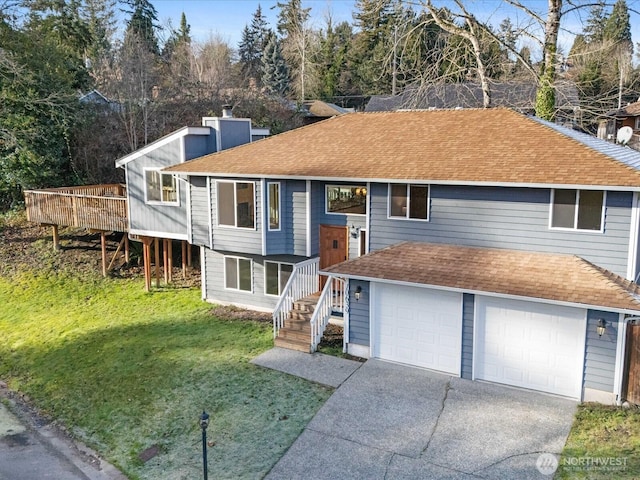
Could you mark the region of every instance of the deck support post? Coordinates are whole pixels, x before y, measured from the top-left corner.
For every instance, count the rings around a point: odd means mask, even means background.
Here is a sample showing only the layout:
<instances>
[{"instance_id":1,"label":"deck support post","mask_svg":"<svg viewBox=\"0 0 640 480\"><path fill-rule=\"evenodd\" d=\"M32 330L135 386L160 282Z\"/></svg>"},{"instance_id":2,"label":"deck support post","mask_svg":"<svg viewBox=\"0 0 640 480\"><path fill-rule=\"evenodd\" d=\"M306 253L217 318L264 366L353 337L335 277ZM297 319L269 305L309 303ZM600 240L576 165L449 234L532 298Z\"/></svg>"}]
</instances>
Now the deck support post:
<instances>
[{"instance_id":1,"label":"deck support post","mask_svg":"<svg viewBox=\"0 0 640 480\"><path fill-rule=\"evenodd\" d=\"M163 239L163 266L164 280L165 284L169 284L168 273L168 241L167 239Z\"/></svg>"},{"instance_id":2,"label":"deck support post","mask_svg":"<svg viewBox=\"0 0 640 480\"><path fill-rule=\"evenodd\" d=\"M156 287L160 287L160 247L159 238L155 237L157 238L154 238L154 243L155 265L155 269Z\"/></svg>"},{"instance_id":3,"label":"deck support post","mask_svg":"<svg viewBox=\"0 0 640 480\"><path fill-rule=\"evenodd\" d=\"M102 265L102 271L103 277L107 277L107 262L106 239L106 234L105 230L100 232L101 243Z\"/></svg>"},{"instance_id":4,"label":"deck support post","mask_svg":"<svg viewBox=\"0 0 640 480\"><path fill-rule=\"evenodd\" d=\"M192 267L192 247L191 243L187 243L187 265L189 268Z\"/></svg>"},{"instance_id":5,"label":"deck support post","mask_svg":"<svg viewBox=\"0 0 640 480\"><path fill-rule=\"evenodd\" d=\"M183 278L187 279L186 278L187 270L187 242L183 240L181 242L182 251L181 254L182 268L182 272Z\"/></svg>"},{"instance_id":6,"label":"deck support post","mask_svg":"<svg viewBox=\"0 0 640 480\"><path fill-rule=\"evenodd\" d=\"M151 255L150 251L151 247L151 240L147 237L142 237L143 249L143 262L144 266L145 286L145 291L149 292L151 289Z\"/></svg>"},{"instance_id":7,"label":"deck support post","mask_svg":"<svg viewBox=\"0 0 640 480\"><path fill-rule=\"evenodd\" d=\"M52 229L53 247L55 251L61 250L60 249L59 238L58 225L52 225Z\"/></svg>"},{"instance_id":8,"label":"deck support post","mask_svg":"<svg viewBox=\"0 0 640 480\"><path fill-rule=\"evenodd\" d=\"M166 239L167 245L167 282L165 283L172 283L172 276L173 262L172 247L172 243L173 243L171 239Z\"/></svg>"},{"instance_id":9,"label":"deck support post","mask_svg":"<svg viewBox=\"0 0 640 480\"><path fill-rule=\"evenodd\" d=\"M125 256L125 261L127 265L130 263L130 253L129 242L128 233L124 232L123 236L124 240Z\"/></svg>"}]
</instances>

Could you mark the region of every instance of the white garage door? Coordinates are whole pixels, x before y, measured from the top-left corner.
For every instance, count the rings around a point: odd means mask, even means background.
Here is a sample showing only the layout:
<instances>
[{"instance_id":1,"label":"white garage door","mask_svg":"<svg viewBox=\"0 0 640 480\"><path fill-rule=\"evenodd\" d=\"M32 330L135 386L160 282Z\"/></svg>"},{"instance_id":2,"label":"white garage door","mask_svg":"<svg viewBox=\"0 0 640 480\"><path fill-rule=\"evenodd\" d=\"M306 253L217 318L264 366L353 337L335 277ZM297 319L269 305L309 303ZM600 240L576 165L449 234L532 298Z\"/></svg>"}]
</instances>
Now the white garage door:
<instances>
[{"instance_id":1,"label":"white garage door","mask_svg":"<svg viewBox=\"0 0 640 480\"><path fill-rule=\"evenodd\" d=\"M373 356L379 358L432 369L460 376L462 325L462 294L421 288L382 284L375 284L373 298L372 345Z\"/></svg>"},{"instance_id":2,"label":"white garage door","mask_svg":"<svg viewBox=\"0 0 640 480\"><path fill-rule=\"evenodd\" d=\"M477 297L477 320L474 333L475 337L474 376L479 379L542 391L579 399L581 394L586 322L586 310L531 302L482 297Z\"/></svg>"}]
</instances>

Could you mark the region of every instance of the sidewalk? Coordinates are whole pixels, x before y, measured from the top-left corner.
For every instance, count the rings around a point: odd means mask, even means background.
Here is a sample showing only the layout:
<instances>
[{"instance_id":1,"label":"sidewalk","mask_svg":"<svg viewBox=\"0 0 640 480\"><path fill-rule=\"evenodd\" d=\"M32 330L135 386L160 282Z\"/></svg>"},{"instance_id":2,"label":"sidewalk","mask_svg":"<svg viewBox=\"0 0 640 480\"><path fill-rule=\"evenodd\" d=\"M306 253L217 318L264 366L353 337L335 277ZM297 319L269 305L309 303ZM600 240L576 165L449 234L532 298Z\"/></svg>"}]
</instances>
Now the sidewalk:
<instances>
[{"instance_id":1,"label":"sidewalk","mask_svg":"<svg viewBox=\"0 0 640 480\"><path fill-rule=\"evenodd\" d=\"M62 431L51 425L38 425L16 405L8 401L16 413L14 414L4 403L0 403L0 480L127 480L114 466L98 458L97 454L85 446L71 441ZM5 397L0 397L4 401Z\"/></svg>"}]
</instances>

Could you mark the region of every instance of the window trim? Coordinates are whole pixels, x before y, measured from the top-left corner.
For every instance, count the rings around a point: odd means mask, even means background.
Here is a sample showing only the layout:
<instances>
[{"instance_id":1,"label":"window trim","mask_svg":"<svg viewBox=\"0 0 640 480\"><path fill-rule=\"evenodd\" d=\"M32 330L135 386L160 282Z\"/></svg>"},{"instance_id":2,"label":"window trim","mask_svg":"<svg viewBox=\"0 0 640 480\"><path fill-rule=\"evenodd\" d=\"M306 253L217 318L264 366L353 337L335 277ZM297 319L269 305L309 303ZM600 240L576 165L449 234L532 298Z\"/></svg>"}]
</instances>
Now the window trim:
<instances>
[{"instance_id":1,"label":"window trim","mask_svg":"<svg viewBox=\"0 0 640 480\"><path fill-rule=\"evenodd\" d=\"M161 171L163 167L145 167L143 170L144 198L145 204L151 205L180 206L180 190L179 183L176 177L169 173L165 173ZM160 177L160 188L162 189L162 178L165 176L171 177L174 184L175 184L176 200L174 201L153 200L149 200L148 195L149 191L147 179L147 172L156 172ZM162 196L162 191L161 192L161 198Z\"/></svg>"},{"instance_id":2,"label":"window trim","mask_svg":"<svg viewBox=\"0 0 640 480\"><path fill-rule=\"evenodd\" d=\"M257 203L256 196L257 190L255 181L229 180L225 180L215 179L216 203L216 227L223 228L246 230L257 230ZM237 189L237 184L241 183L250 184L253 186L253 227L242 227L238 226L238 212ZM235 185L233 190L234 194L233 202L234 204L234 225L222 224L220 222L220 189L218 185L222 183L231 184Z\"/></svg>"},{"instance_id":3,"label":"window trim","mask_svg":"<svg viewBox=\"0 0 640 480\"><path fill-rule=\"evenodd\" d=\"M281 191L281 182L267 182L267 223L268 231L281 231L282 212L281 203L282 198ZM272 228L271 225L271 196L270 198L271 185L277 185L278 207L277 212L278 224L277 228Z\"/></svg>"},{"instance_id":4,"label":"window trim","mask_svg":"<svg viewBox=\"0 0 640 480\"><path fill-rule=\"evenodd\" d=\"M408 221L429 222L430 218L431 184L403 183L397 183L388 183L387 202L387 219L393 220ZM409 216L411 210L410 209L411 200L410 195L410 190L411 186L427 188L427 196L426 200L427 218L424 219L420 218L414 218ZM393 185L405 185L407 204L407 209L405 217L391 215L391 206L392 194L391 190Z\"/></svg>"},{"instance_id":5,"label":"window trim","mask_svg":"<svg viewBox=\"0 0 640 480\"><path fill-rule=\"evenodd\" d=\"M551 191L549 211L549 229L556 231L564 231L584 233L604 233L605 214L607 198L607 191L605 190L571 188L552 188ZM600 217L600 225L599 229L590 229L578 228L577 225L579 214L580 191L598 191L603 193ZM574 216L573 227L553 227L553 210L555 203L555 194L556 190L572 190L576 191L576 198L574 206Z\"/></svg>"},{"instance_id":6,"label":"window trim","mask_svg":"<svg viewBox=\"0 0 640 480\"><path fill-rule=\"evenodd\" d=\"M369 194L369 190L367 184L362 185L344 184L340 184L332 183L330 184L325 184L325 193L324 197L325 203L325 214L330 215L341 215L345 216L349 215L360 216L367 216L367 201ZM328 190L330 187L351 188L364 188L366 192L365 197L364 205L365 211L364 213L349 213L333 212L329 211Z\"/></svg>"},{"instance_id":7,"label":"window trim","mask_svg":"<svg viewBox=\"0 0 640 480\"><path fill-rule=\"evenodd\" d=\"M281 265L290 265L292 268L292 275L295 268L295 264L293 263L277 261L269 260L264 260L264 295L270 297L278 298L283 294L280 290L281 270ZM267 292L267 270L266 263L274 264L278 264L278 288L279 294L272 294Z\"/></svg>"},{"instance_id":8,"label":"window trim","mask_svg":"<svg viewBox=\"0 0 640 480\"><path fill-rule=\"evenodd\" d=\"M250 258L243 257L231 255L223 255L223 274L224 290L239 292L253 293L254 289L254 282L253 277L254 271L253 264L253 260ZM248 261L250 266L250 275L251 285L250 290L245 290L240 288L240 274L239 261L241 260ZM235 259L237 268L237 282L238 288L227 287L227 266L226 268L227 259Z\"/></svg>"}]
</instances>

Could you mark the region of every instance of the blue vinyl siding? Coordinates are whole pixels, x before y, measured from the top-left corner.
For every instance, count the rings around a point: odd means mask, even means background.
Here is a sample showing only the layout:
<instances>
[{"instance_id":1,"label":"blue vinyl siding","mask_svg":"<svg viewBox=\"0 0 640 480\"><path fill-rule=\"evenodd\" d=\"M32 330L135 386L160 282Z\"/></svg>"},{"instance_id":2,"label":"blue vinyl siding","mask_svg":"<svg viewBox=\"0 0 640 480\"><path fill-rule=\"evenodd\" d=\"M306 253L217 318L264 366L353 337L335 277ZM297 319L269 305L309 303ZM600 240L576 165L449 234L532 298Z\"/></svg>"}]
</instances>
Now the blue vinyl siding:
<instances>
[{"instance_id":1,"label":"blue vinyl siding","mask_svg":"<svg viewBox=\"0 0 640 480\"><path fill-rule=\"evenodd\" d=\"M462 336L462 348L461 371L461 377L467 379L472 379L473 355L473 339L474 311L475 296L472 294L463 294L463 313Z\"/></svg>"},{"instance_id":2,"label":"blue vinyl siding","mask_svg":"<svg viewBox=\"0 0 640 480\"><path fill-rule=\"evenodd\" d=\"M266 256L229 252L215 251L205 247L204 255L206 278L205 284L206 288L205 299L214 302L226 302L261 309L274 309L279 299L277 296L264 295L265 283L264 261L270 261L296 264L306 259L288 255ZM237 290L231 290L225 289L224 266L224 256L233 256L252 260L252 292Z\"/></svg>"},{"instance_id":3,"label":"blue vinyl siding","mask_svg":"<svg viewBox=\"0 0 640 480\"><path fill-rule=\"evenodd\" d=\"M355 344L361 345L369 347L370 341L370 282L355 280L349 280L349 342ZM362 287L360 299L357 302L354 297L354 293L358 285Z\"/></svg>"},{"instance_id":4,"label":"blue vinyl siding","mask_svg":"<svg viewBox=\"0 0 640 480\"><path fill-rule=\"evenodd\" d=\"M584 387L607 392L613 392L614 386L614 379L619 316L617 313L589 310L587 316L586 348L585 353L584 376ZM596 327L600 318L604 318L607 323L605 332L601 338L597 335Z\"/></svg>"},{"instance_id":5,"label":"blue vinyl siding","mask_svg":"<svg viewBox=\"0 0 640 480\"><path fill-rule=\"evenodd\" d=\"M215 136L212 131L210 135L202 136L204 135L189 135L185 137L185 161L197 158L210 153L215 152Z\"/></svg>"},{"instance_id":6,"label":"blue vinyl siding","mask_svg":"<svg viewBox=\"0 0 640 480\"><path fill-rule=\"evenodd\" d=\"M291 244L286 245L294 255L305 256L307 252L307 203L306 182L302 181L287 181L287 194L288 198L291 202L291 221Z\"/></svg>"},{"instance_id":7,"label":"blue vinyl siding","mask_svg":"<svg viewBox=\"0 0 640 480\"><path fill-rule=\"evenodd\" d=\"M166 238L187 238L187 209L186 194L187 188L184 182L178 181L179 205L145 204L145 192L146 186L144 174L145 168L162 168L179 163L182 151L182 139L176 139L128 163L126 167L127 171L128 192L130 217L130 226L133 233L140 232L155 232Z\"/></svg>"},{"instance_id":8,"label":"blue vinyl siding","mask_svg":"<svg viewBox=\"0 0 640 480\"><path fill-rule=\"evenodd\" d=\"M251 121L248 119L229 119L219 118L219 125L221 136L221 150L223 150L251 142Z\"/></svg>"},{"instance_id":9,"label":"blue vinyl siding","mask_svg":"<svg viewBox=\"0 0 640 480\"><path fill-rule=\"evenodd\" d=\"M550 189L492 187L468 187L431 185L430 222L387 219L387 184L371 184L370 250L376 250L403 241L417 241L455 244L471 246L574 254L621 275L626 275L632 194L628 192L607 192L604 233L583 231L562 231L549 229Z\"/></svg>"},{"instance_id":10,"label":"blue vinyl siding","mask_svg":"<svg viewBox=\"0 0 640 480\"><path fill-rule=\"evenodd\" d=\"M210 221L209 200L207 184L207 177L190 177L191 201L192 244L202 246L210 246L211 239L210 234Z\"/></svg>"},{"instance_id":11,"label":"blue vinyl siding","mask_svg":"<svg viewBox=\"0 0 640 480\"><path fill-rule=\"evenodd\" d=\"M239 182L254 183L254 201L256 206L255 215L255 228L237 228L226 226L218 226L217 211L217 186L215 178L211 178L211 202L213 231L212 233L214 249L247 254L253 254L260 255L262 252L262 232L263 224L261 221L263 209L262 202L261 182L255 179L238 179Z\"/></svg>"},{"instance_id":12,"label":"blue vinyl siding","mask_svg":"<svg viewBox=\"0 0 640 480\"><path fill-rule=\"evenodd\" d=\"M302 256L306 254L306 187L304 181L283 180L279 181L270 179L265 182L265 188L271 182L278 182L280 186L281 214L279 231L273 231L267 230L266 239L266 254L290 254ZM268 213L265 207L264 225L268 225ZM268 201L268 197L264 198Z\"/></svg>"}]
</instances>

